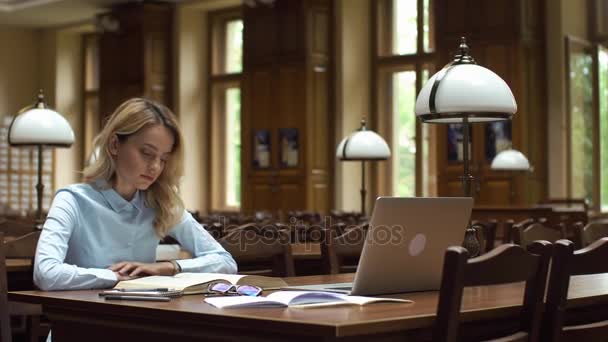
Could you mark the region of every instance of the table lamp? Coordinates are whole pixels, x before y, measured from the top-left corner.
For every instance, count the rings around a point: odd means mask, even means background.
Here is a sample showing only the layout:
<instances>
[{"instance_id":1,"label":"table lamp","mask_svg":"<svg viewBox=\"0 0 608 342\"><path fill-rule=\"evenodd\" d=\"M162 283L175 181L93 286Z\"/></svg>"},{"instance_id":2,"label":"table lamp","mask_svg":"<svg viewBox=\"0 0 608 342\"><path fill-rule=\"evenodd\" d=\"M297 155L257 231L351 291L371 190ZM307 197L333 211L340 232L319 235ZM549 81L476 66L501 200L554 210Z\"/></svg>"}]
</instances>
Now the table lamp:
<instances>
[{"instance_id":1,"label":"table lamp","mask_svg":"<svg viewBox=\"0 0 608 342\"><path fill-rule=\"evenodd\" d=\"M515 174L524 173L533 171L533 167L530 165L529 161L525 155L519 151L514 149L507 149L497 154L492 161L490 168L496 171L504 171ZM510 186L510 195L513 199L517 195L514 187L513 182L509 182Z\"/></svg>"},{"instance_id":2,"label":"table lamp","mask_svg":"<svg viewBox=\"0 0 608 342\"><path fill-rule=\"evenodd\" d=\"M531 171L532 168L528 160L524 154L517 150L513 149L507 149L497 154L492 161L491 165L491 169L495 170L504 171Z\"/></svg>"},{"instance_id":3,"label":"table lamp","mask_svg":"<svg viewBox=\"0 0 608 342\"><path fill-rule=\"evenodd\" d=\"M463 127L463 192L465 197L471 197L471 185L473 177L470 173L469 147L470 141L470 123L509 120L517 110L517 105L511 90L504 80L490 70L476 64L474 60L469 54L469 49L466 39L462 36L458 51L451 62L429 79L418 95L415 106L415 113L422 122L429 123L461 123ZM471 256L475 255L475 246L469 245ZM465 244L471 232L469 227L465 240ZM479 242L475 239L477 243L477 252L479 252Z\"/></svg>"},{"instance_id":4,"label":"table lamp","mask_svg":"<svg viewBox=\"0 0 608 342\"><path fill-rule=\"evenodd\" d=\"M373 131L367 129L365 120L363 118L360 128L342 140L337 147L336 155L339 160L344 161L361 161L362 173L360 194L361 196L361 214L365 217L365 199L366 195L365 178L365 161L384 160L388 159L391 154L387 143L382 137Z\"/></svg>"},{"instance_id":5,"label":"table lamp","mask_svg":"<svg viewBox=\"0 0 608 342\"><path fill-rule=\"evenodd\" d=\"M37 195L36 227L40 229L43 222L42 205L44 186L42 182L42 177L43 147L70 147L74 142L74 133L69 123L62 115L48 107L44 100L44 95L42 90L40 90L36 103L32 106L27 107L21 110L11 123L8 135L8 141L11 146L21 147L24 146L34 146L38 148L38 169L36 189Z\"/></svg>"}]
</instances>

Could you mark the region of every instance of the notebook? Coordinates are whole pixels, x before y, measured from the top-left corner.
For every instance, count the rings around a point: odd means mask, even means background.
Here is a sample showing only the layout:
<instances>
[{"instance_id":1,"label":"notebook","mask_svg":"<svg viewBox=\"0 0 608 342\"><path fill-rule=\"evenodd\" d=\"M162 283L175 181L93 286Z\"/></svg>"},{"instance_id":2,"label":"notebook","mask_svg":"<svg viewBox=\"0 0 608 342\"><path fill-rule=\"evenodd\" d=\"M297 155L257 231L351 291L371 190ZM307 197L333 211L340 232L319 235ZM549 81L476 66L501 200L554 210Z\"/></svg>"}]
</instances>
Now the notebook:
<instances>
[{"instance_id":1,"label":"notebook","mask_svg":"<svg viewBox=\"0 0 608 342\"><path fill-rule=\"evenodd\" d=\"M304 308L346 305L364 305L374 303L402 303L410 304L414 302L405 299L374 297L350 296L343 294L329 292L305 291L276 291L265 297L237 296L230 296L205 298L204 301L213 306L219 308L272 307L281 307Z\"/></svg>"},{"instance_id":2,"label":"notebook","mask_svg":"<svg viewBox=\"0 0 608 342\"><path fill-rule=\"evenodd\" d=\"M474 199L466 197L409 198L399 197L379 197L375 204L366 238L353 283L341 283L283 287L288 290L329 291L354 295L373 295L433 290L438 290L440 285L444 253L448 246L461 245L470 217Z\"/></svg>"}]
</instances>

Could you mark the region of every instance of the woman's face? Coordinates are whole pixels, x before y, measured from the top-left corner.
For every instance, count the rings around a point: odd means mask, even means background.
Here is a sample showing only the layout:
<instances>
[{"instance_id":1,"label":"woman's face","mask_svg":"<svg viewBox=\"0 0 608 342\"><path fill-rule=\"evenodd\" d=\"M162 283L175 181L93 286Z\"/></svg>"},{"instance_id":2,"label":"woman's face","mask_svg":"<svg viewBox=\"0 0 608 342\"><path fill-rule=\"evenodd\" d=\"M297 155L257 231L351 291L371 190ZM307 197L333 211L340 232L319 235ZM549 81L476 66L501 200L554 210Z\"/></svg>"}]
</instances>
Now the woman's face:
<instances>
[{"instance_id":1,"label":"woman's face","mask_svg":"<svg viewBox=\"0 0 608 342\"><path fill-rule=\"evenodd\" d=\"M146 190L154 183L161 174L164 169L174 145L174 137L170 130L166 127L159 124L145 126L136 133L132 135L122 142L116 137L110 142L110 151L114 159L116 167L116 178L113 186L116 191L129 201L137 190Z\"/></svg>"}]
</instances>

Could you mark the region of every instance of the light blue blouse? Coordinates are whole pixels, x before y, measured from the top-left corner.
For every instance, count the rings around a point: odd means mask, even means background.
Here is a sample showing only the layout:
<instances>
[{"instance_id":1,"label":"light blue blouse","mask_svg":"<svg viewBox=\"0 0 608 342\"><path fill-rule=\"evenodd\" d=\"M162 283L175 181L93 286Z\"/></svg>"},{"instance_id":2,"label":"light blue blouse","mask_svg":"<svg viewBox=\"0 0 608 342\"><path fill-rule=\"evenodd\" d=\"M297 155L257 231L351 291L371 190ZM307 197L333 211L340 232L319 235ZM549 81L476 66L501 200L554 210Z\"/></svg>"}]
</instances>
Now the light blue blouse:
<instances>
[{"instance_id":1,"label":"light blue blouse","mask_svg":"<svg viewBox=\"0 0 608 342\"><path fill-rule=\"evenodd\" d=\"M75 184L59 190L56 194L44 225L37 248L34 269L34 282L41 290L69 290L113 287L117 281L115 273L107 268L115 263L123 261L133 261L147 263L155 263L156 249L160 241L153 227L155 211L145 206L143 192L139 190L131 201L126 200L111 188L102 188L99 182L94 185L86 184ZM192 216L185 211L181 221L169 231L168 235L176 239L182 247L192 253L193 259L177 260L183 272L236 273L237 268L234 260Z\"/></svg>"}]
</instances>

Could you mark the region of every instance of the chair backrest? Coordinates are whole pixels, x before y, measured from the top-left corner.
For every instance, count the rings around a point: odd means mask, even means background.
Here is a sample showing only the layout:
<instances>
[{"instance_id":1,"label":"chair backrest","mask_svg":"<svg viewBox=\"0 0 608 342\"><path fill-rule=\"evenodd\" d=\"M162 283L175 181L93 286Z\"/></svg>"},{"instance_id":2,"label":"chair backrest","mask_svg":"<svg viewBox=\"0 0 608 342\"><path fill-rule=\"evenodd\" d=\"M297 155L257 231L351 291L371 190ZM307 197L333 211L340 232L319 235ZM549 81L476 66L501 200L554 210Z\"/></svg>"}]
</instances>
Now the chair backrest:
<instances>
[{"instance_id":1,"label":"chair backrest","mask_svg":"<svg viewBox=\"0 0 608 342\"><path fill-rule=\"evenodd\" d=\"M4 234L0 231L0 342L11 342L11 337L10 316L9 314L7 292L8 292L7 276L5 255L4 250Z\"/></svg>"},{"instance_id":2,"label":"chair backrest","mask_svg":"<svg viewBox=\"0 0 608 342\"><path fill-rule=\"evenodd\" d=\"M525 247L538 240L544 240L552 242L565 238L565 229L562 225L560 230L550 228L541 223L534 223L530 224L515 224L512 228L514 243Z\"/></svg>"},{"instance_id":3,"label":"chair backrest","mask_svg":"<svg viewBox=\"0 0 608 342\"><path fill-rule=\"evenodd\" d=\"M476 220L471 222L471 226L475 228L477 232L477 237L480 242L481 247L480 251L482 254L494 249L495 243L496 231L498 224L497 220L481 221Z\"/></svg>"},{"instance_id":4,"label":"chair backrest","mask_svg":"<svg viewBox=\"0 0 608 342\"><path fill-rule=\"evenodd\" d=\"M364 244L367 230L363 226L358 226L346 230L343 234L336 236L336 230L325 230L326 235L321 242L321 251L324 267L330 274L347 273L355 272L357 267Z\"/></svg>"},{"instance_id":5,"label":"chair backrest","mask_svg":"<svg viewBox=\"0 0 608 342\"><path fill-rule=\"evenodd\" d=\"M26 220L19 220L4 218L0 218L0 232L3 232L5 236L21 236L34 231L35 227L34 223Z\"/></svg>"},{"instance_id":6,"label":"chair backrest","mask_svg":"<svg viewBox=\"0 0 608 342\"><path fill-rule=\"evenodd\" d=\"M279 232L279 237L273 237L259 234L253 229L235 229L222 238L218 241L233 257L238 264L239 273L274 276L295 276L295 268L288 237Z\"/></svg>"},{"instance_id":7,"label":"chair backrest","mask_svg":"<svg viewBox=\"0 0 608 342\"><path fill-rule=\"evenodd\" d=\"M5 257L9 259L16 258L20 258L25 259L29 258L33 259L35 255L36 247L41 233L42 232L38 230L13 239L6 239L4 246Z\"/></svg>"},{"instance_id":8,"label":"chair backrest","mask_svg":"<svg viewBox=\"0 0 608 342\"><path fill-rule=\"evenodd\" d=\"M516 220L509 219L503 222L502 226L503 230L503 238L502 243L511 243L515 242L514 231L514 226L526 228L534 223L538 223L545 224L547 220L543 217L531 217L518 221L514 221Z\"/></svg>"},{"instance_id":9,"label":"chair backrest","mask_svg":"<svg viewBox=\"0 0 608 342\"><path fill-rule=\"evenodd\" d=\"M212 237L217 240L218 239L222 237L224 233L224 226L222 223L218 222L212 222L207 224L203 224L204 229L208 232L209 232Z\"/></svg>"},{"instance_id":10,"label":"chair backrest","mask_svg":"<svg viewBox=\"0 0 608 342\"><path fill-rule=\"evenodd\" d=\"M604 237L583 249L574 250L574 242L567 240L560 240L555 243L549 282L547 292L545 315L543 327L543 336L547 336L547 340L554 341L566 340L571 341L605 341L608 334L608 321L592 322L578 322L579 326L569 326L564 330L564 324L566 316L566 306L570 277L576 275L608 273L608 237Z\"/></svg>"},{"instance_id":11,"label":"chair backrest","mask_svg":"<svg viewBox=\"0 0 608 342\"><path fill-rule=\"evenodd\" d=\"M602 222L592 222L585 225L580 224L575 226L576 234L580 243L580 247L584 247L589 245L594 242L604 237L608 237L608 223Z\"/></svg>"},{"instance_id":12,"label":"chair backrest","mask_svg":"<svg viewBox=\"0 0 608 342\"><path fill-rule=\"evenodd\" d=\"M445 252L442 280L440 289L437 316L433 333L433 342L455 341L459 340L459 319L462 299L463 287L468 286L493 285L514 282L525 281L525 289L519 329L527 334L526 341L538 341L543 307L543 299L549 261L551 254L551 244L546 241L537 241L528 248L529 252L520 246L513 244L504 244L485 254L475 258L469 259L467 250L463 247L455 246L449 247Z\"/></svg>"}]
</instances>

